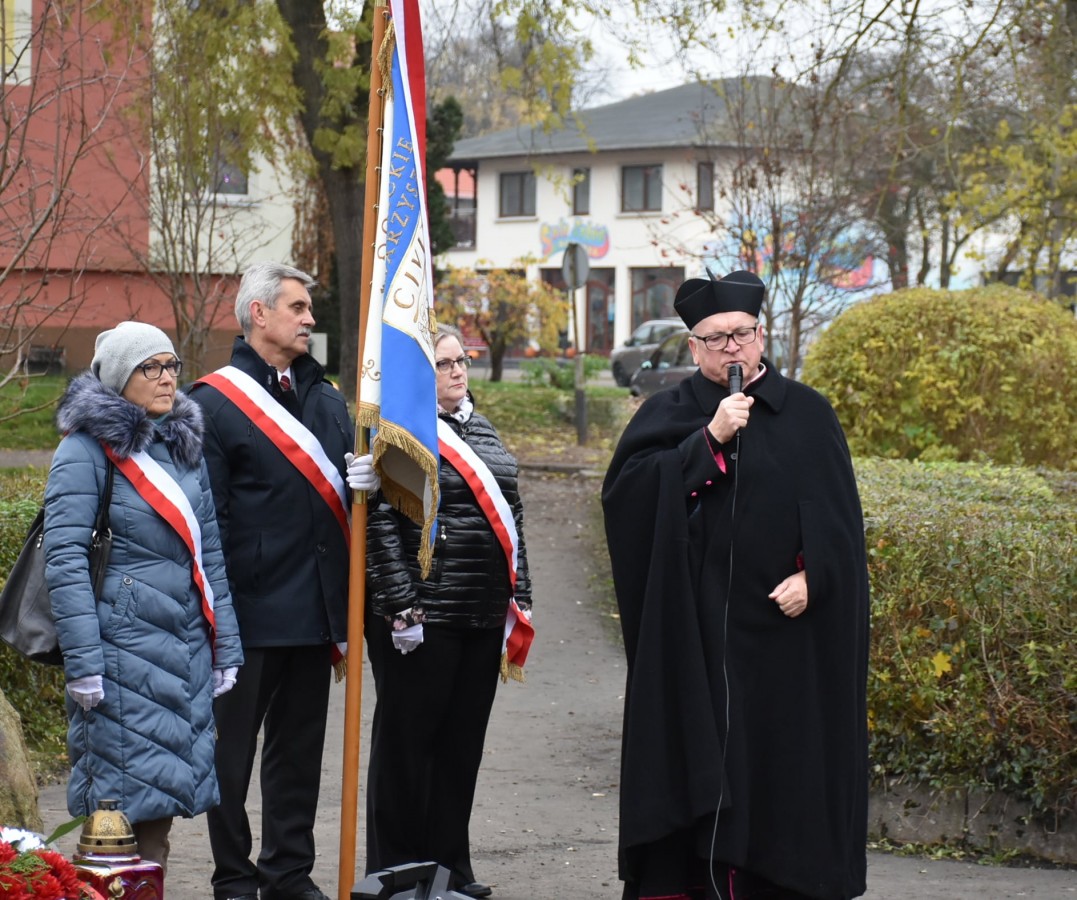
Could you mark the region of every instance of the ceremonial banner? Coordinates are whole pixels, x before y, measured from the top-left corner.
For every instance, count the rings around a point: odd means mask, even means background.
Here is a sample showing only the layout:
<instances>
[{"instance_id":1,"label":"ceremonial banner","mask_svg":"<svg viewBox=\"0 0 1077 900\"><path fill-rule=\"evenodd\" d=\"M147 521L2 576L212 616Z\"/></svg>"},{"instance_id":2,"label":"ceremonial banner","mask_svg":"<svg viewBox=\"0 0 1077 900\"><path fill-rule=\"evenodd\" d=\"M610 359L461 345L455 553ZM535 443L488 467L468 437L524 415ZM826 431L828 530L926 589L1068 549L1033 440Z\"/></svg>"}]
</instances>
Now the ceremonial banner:
<instances>
[{"instance_id":1,"label":"ceremonial banner","mask_svg":"<svg viewBox=\"0 0 1077 900\"><path fill-rule=\"evenodd\" d=\"M386 90L376 241L371 294L360 361L359 423L371 429L375 466L382 480L382 491L389 502L424 528L419 560L423 572L428 573L432 557L432 536L439 496L436 396L433 344L433 289L425 181L425 80L418 0L391 0L392 18L377 62L382 68Z\"/></svg>"}]
</instances>

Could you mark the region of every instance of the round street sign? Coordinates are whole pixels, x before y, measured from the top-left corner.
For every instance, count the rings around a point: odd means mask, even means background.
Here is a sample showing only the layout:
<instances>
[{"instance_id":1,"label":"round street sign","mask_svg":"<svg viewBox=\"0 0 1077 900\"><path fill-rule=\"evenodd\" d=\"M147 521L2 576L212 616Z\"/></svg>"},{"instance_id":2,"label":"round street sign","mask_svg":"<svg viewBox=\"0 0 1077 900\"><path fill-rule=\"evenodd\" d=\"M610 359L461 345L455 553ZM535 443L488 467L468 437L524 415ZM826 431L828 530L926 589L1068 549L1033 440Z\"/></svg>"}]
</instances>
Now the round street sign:
<instances>
[{"instance_id":1,"label":"round street sign","mask_svg":"<svg viewBox=\"0 0 1077 900\"><path fill-rule=\"evenodd\" d=\"M562 268L563 278L567 288L574 291L586 283L589 272L589 260L586 248L576 243L570 243L565 247Z\"/></svg>"}]
</instances>

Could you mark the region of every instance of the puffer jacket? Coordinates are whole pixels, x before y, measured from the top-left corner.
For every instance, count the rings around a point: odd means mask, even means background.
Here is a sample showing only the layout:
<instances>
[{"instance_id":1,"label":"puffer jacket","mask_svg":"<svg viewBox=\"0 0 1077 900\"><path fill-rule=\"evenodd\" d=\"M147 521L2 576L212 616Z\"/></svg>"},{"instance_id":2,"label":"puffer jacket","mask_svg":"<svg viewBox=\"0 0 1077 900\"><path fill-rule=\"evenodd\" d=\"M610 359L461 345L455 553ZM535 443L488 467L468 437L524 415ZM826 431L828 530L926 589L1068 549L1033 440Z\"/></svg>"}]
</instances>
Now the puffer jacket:
<instances>
[{"instance_id":1,"label":"puffer jacket","mask_svg":"<svg viewBox=\"0 0 1077 900\"><path fill-rule=\"evenodd\" d=\"M198 405L178 393L171 414L157 421L86 372L72 381L59 406L56 423L66 435L55 452L46 488L45 531L46 577L68 680L103 674L104 700L87 712L68 698L68 747L72 768L67 802L71 815L88 815L103 798L115 798L132 823L169 816L193 816L217 804L219 797L214 766L215 732L212 698L212 669L242 665L243 657L224 566L208 474L202 458L202 417ZM190 552L176 532L144 501L121 471L116 471L108 519L114 539L101 597L95 599L89 579L88 545L107 476L104 443L122 458L144 450L176 480L195 512L201 528L203 565L214 594L215 637L212 645L200 595L193 583Z\"/></svg>"},{"instance_id":2,"label":"puffer jacket","mask_svg":"<svg viewBox=\"0 0 1077 900\"><path fill-rule=\"evenodd\" d=\"M461 475L443 457L439 470L440 499L432 567L428 579L422 578L417 557L422 530L408 518L383 502L369 517L367 556L368 604L373 615L390 616L421 606L429 623L464 628L504 627L509 598L513 596L505 555L477 501ZM489 467L513 513L519 539L515 597L522 606L531 606L531 588L523 530L522 505L518 489L518 465L486 418L474 412L464 424L445 414L441 416Z\"/></svg>"}]
</instances>

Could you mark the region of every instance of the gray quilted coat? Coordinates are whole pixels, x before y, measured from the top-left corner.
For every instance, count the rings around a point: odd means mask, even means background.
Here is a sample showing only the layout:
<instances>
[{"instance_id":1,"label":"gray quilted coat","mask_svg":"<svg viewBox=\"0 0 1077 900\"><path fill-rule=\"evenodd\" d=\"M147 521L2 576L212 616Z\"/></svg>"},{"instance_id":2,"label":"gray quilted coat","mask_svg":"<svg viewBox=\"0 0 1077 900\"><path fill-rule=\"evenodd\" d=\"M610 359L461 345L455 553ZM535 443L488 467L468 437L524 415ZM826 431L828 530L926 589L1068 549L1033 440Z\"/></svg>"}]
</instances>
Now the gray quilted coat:
<instances>
[{"instance_id":1,"label":"gray quilted coat","mask_svg":"<svg viewBox=\"0 0 1077 900\"><path fill-rule=\"evenodd\" d=\"M72 768L67 803L72 816L90 814L102 798L114 798L132 822L198 814L217 804L219 797L214 767L215 733L212 698L212 667L240 666L243 659L237 624L231 604L208 475L202 459L202 421L200 407L179 393L172 413L157 422L87 372L73 380L59 406L56 424L65 435L54 456L45 495L46 577L68 680L102 673L105 699L87 712L68 698L68 747ZM101 598L95 599L90 585L87 548L106 477L104 442L122 458L143 449L177 481L198 517L202 533L203 564L215 596L216 633L213 647L198 591L193 585L190 553L175 531L137 494L129 481L117 470L109 516L113 545Z\"/></svg>"}]
</instances>

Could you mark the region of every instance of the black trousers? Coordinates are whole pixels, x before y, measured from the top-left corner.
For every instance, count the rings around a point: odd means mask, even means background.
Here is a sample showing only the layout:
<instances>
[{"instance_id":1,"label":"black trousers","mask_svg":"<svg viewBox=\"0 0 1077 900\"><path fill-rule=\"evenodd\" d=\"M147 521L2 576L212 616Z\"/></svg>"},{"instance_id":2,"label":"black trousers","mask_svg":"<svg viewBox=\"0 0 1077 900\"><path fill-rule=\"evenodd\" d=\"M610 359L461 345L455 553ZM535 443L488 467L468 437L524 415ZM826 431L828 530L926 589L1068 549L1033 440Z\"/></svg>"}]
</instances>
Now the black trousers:
<instances>
[{"instance_id":1,"label":"black trousers","mask_svg":"<svg viewBox=\"0 0 1077 900\"><path fill-rule=\"evenodd\" d=\"M313 829L317 808L332 667L329 645L247 649L235 688L214 701L217 726L216 765L222 803L206 814L215 867L212 879L215 898L223 898L261 891L261 900L284 900L314 886L310 876L315 856ZM252 834L245 806L259 734L264 724L260 776L262 814L261 847L256 866L251 860Z\"/></svg>"},{"instance_id":2,"label":"black trousers","mask_svg":"<svg viewBox=\"0 0 1077 900\"><path fill-rule=\"evenodd\" d=\"M426 624L423 644L405 656L392 646L390 628L380 616L367 615L366 636L377 696L373 719L367 787L367 873L410 862L434 861L452 870L454 887L476 881L470 859L469 824L488 721L497 687L503 629L462 629Z\"/></svg>"}]
</instances>

